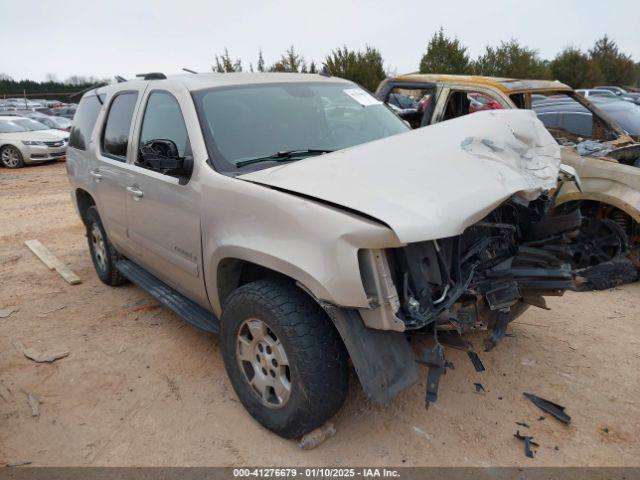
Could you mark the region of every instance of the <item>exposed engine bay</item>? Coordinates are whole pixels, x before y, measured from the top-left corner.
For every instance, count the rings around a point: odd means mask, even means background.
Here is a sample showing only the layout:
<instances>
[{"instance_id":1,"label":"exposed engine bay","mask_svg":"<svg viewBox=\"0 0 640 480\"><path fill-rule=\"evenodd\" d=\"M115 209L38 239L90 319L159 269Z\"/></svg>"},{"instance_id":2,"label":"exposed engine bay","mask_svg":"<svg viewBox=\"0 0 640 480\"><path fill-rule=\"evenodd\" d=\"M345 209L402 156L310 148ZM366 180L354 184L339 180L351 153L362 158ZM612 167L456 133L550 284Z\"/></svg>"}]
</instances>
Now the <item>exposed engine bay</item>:
<instances>
[{"instance_id":1,"label":"exposed engine bay","mask_svg":"<svg viewBox=\"0 0 640 480\"><path fill-rule=\"evenodd\" d=\"M389 252L393 275L400 288L400 313L407 329L420 329L430 326L453 329L463 332L490 327L496 316L493 312L507 313L520 302L540 306L544 305L543 295L557 295L572 287L572 277L570 265L562 260L559 255L545 246L544 239L539 238L540 225L546 218L546 201L539 199L531 203L511 201L498 208L482 221L466 229L462 235L438 241L421 242ZM557 235L576 233L580 225L579 211L568 224L564 222L550 235L555 242Z\"/></svg>"},{"instance_id":2,"label":"exposed engine bay","mask_svg":"<svg viewBox=\"0 0 640 480\"><path fill-rule=\"evenodd\" d=\"M515 196L479 222L467 228L461 235L439 240L411 243L404 247L385 251L390 278L396 290L387 285L386 304L403 324L404 330L455 330L461 333L494 327L501 317L512 319L524 310L526 304L546 308L544 295L561 295L565 290L573 288L573 276L567 258L570 253L566 246L578 232L581 222L579 209L562 216L548 216L550 199L544 195L530 202ZM376 288L376 283L368 282L365 274L365 282L368 292ZM367 313L362 316L367 322Z\"/></svg>"}]
</instances>

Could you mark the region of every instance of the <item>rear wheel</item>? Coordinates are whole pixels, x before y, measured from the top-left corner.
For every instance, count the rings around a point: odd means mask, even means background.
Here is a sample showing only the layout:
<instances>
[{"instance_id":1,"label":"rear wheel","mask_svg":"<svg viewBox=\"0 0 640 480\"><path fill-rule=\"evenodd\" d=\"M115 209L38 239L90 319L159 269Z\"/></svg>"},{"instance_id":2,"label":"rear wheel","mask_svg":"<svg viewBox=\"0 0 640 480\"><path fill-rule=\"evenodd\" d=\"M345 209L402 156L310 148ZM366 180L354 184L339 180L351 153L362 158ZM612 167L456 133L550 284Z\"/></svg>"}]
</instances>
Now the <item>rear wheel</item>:
<instances>
[{"instance_id":1,"label":"rear wheel","mask_svg":"<svg viewBox=\"0 0 640 480\"><path fill-rule=\"evenodd\" d=\"M93 264L97 274L101 281L110 286L116 286L127 282L127 280L116 268L116 263L120 258L120 256L108 239L96 207L93 206L88 208L85 216L87 233L88 244Z\"/></svg>"},{"instance_id":2,"label":"rear wheel","mask_svg":"<svg viewBox=\"0 0 640 480\"><path fill-rule=\"evenodd\" d=\"M10 168L19 168L24 166L24 162L23 157L21 153L15 146L7 145L0 150L0 160L3 166Z\"/></svg>"},{"instance_id":3,"label":"rear wheel","mask_svg":"<svg viewBox=\"0 0 640 480\"><path fill-rule=\"evenodd\" d=\"M346 350L330 319L315 301L292 283L283 280L265 279L245 285L234 291L226 302L221 321L221 348L226 369L233 387L240 400L252 416L265 427L286 438L297 438L320 426L337 412L344 402L348 389L348 367Z\"/></svg>"}]
</instances>

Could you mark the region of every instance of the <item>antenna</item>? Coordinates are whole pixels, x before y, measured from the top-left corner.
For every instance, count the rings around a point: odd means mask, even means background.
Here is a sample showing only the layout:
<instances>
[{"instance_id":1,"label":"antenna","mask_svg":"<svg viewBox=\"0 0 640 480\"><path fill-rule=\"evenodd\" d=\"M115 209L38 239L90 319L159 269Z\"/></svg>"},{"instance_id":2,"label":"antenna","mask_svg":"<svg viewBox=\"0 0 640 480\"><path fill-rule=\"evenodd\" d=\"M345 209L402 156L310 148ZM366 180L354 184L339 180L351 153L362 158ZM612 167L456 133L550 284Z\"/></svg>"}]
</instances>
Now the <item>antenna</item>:
<instances>
[{"instance_id":1,"label":"antenna","mask_svg":"<svg viewBox=\"0 0 640 480\"><path fill-rule=\"evenodd\" d=\"M193 74L197 74L197 72L191 69L185 68L183 66L182 70L189 73Z\"/></svg>"},{"instance_id":2,"label":"antenna","mask_svg":"<svg viewBox=\"0 0 640 480\"><path fill-rule=\"evenodd\" d=\"M119 75L115 75L115 77L114 77L118 83L122 83L127 81L126 78L123 77Z\"/></svg>"}]
</instances>

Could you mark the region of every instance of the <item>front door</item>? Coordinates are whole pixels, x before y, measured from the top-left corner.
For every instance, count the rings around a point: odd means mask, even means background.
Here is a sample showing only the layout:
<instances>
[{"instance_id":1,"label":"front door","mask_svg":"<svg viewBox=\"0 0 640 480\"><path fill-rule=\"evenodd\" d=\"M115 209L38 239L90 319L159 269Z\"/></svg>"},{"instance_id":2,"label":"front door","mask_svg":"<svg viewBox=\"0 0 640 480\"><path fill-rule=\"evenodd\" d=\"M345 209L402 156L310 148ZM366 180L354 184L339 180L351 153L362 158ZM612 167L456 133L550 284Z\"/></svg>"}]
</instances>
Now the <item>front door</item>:
<instances>
[{"instance_id":1,"label":"front door","mask_svg":"<svg viewBox=\"0 0 640 480\"><path fill-rule=\"evenodd\" d=\"M189 135L178 98L186 104L190 98L182 92L151 89L143 101L142 115L134 132L134 145L136 150L132 163L128 166L131 177L126 189L127 230L130 246L134 251L137 262L166 283L206 308L210 308L204 284L201 248L200 212L200 193L190 179L181 182L176 176L152 170L142 162L138 152L140 147L153 140L170 140L174 142L181 157L192 157Z\"/></svg>"}]
</instances>

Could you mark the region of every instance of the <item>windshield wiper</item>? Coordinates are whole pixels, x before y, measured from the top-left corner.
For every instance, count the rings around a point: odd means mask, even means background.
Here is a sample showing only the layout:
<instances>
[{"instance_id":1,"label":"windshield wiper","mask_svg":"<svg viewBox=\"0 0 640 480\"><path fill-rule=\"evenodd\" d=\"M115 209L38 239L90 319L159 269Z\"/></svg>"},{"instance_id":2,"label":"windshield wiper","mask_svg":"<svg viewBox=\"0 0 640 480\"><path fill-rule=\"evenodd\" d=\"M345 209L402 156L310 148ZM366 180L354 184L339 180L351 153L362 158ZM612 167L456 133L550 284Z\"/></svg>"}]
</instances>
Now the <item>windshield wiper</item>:
<instances>
[{"instance_id":1,"label":"windshield wiper","mask_svg":"<svg viewBox=\"0 0 640 480\"><path fill-rule=\"evenodd\" d=\"M279 151L273 154L267 156L248 159L236 163L236 167L239 168L249 165L266 161L284 162L293 160L297 157L301 157L313 155L318 155L332 152L335 150L321 149L300 149L296 150L291 150Z\"/></svg>"}]
</instances>

